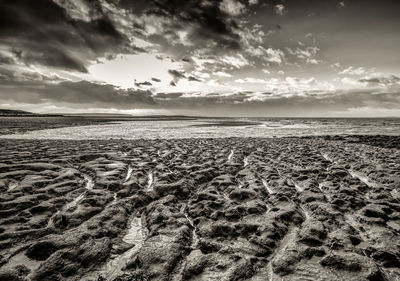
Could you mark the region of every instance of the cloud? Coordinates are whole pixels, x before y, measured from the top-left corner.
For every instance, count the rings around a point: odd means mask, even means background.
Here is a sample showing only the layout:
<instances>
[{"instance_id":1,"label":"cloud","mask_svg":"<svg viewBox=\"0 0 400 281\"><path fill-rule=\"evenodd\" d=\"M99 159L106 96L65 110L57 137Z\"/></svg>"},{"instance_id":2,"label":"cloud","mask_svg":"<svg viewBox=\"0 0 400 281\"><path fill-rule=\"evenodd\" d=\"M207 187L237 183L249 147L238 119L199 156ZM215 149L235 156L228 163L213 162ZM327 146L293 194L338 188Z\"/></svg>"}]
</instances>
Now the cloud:
<instances>
[{"instance_id":1,"label":"cloud","mask_svg":"<svg viewBox=\"0 0 400 281\"><path fill-rule=\"evenodd\" d=\"M186 77L184 73L180 71L176 70L170 70L172 69L168 70L168 72L173 78L173 79L170 83L171 86L176 86L179 80L181 79L185 79Z\"/></svg>"},{"instance_id":2,"label":"cloud","mask_svg":"<svg viewBox=\"0 0 400 281\"><path fill-rule=\"evenodd\" d=\"M316 59L316 56L320 50L318 47L313 46L311 47L306 47L302 48L296 47L298 48L293 48L287 47L286 50L287 50L289 54L293 56L299 60L304 62L307 64L319 64L321 60Z\"/></svg>"},{"instance_id":3,"label":"cloud","mask_svg":"<svg viewBox=\"0 0 400 281\"><path fill-rule=\"evenodd\" d=\"M368 108L379 111L383 114L386 112L398 111L398 105L400 101L400 95L393 93L377 93L367 90L353 90L351 91L337 91L333 92L319 91L312 91L299 94L285 95L279 95L269 92L244 92L228 93L224 94L220 93L210 93L206 94L196 93L175 93L171 94L161 93L154 95L155 100L165 108L177 110L182 109L195 109L201 106L204 110L201 112L212 115L243 114L254 116L329 116L334 117L339 112L343 117L359 108ZM367 112L364 116L369 116Z\"/></svg>"},{"instance_id":4,"label":"cloud","mask_svg":"<svg viewBox=\"0 0 400 281\"><path fill-rule=\"evenodd\" d=\"M302 94L315 91L334 92L335 88L333 84L325 81L320 81L313 77L307 78L302 78L289 76L284 78L273 78L266 80L264 89L275 94L280 95L289 95Z\"/></svg>"},{"instance_id":5,"label":"cloud","mask_svg":"<svg viewBox=\"0 0 400 281\"><path fill-rule=\"evenodd\" d=\"M152 83L148 81L143 81L145 82L135 82L134 85L140 88L143 86L152 86Z\"/></svg>"},{"instance_id":6,"label":"cloud","mask_svg":"<svg viewBox=\"0 0 400 281\"><path fill-rule=\"evenodd\" d=\"M203 81L195 77L191 76L189 76L188 79L188 81L202 82Z\"/></svg>"},{"instance_id":7,"label":"cloud","mask_svg":"<svg viewBox=\"0 0 400 281\"><path fill-rule=\"evenodd\" d=\"M313 90L312 86L319 86L319 82L314 79L305 79L293 77L266 81L272 86L281 87L281 91L273 90L258 91L212 92L208 93L198 92L188 92L154 93L143 90L123 89L107 84L101 84L85 81L74 82L68 81L53 83L48 82L28 81L0 80L0 87L1 94L0 102L10 104L16 103L37 105L41 104L46 105L52 104L57 107L81 109L92 108L111 108L120 110L143 109L157 109L172 110L176 112L184 112L201 109L203 114L222 115L239 114L268 116L307 116L311 115L318 116L334 116L335 112L341 112L342 116L350 110L354 111L358 108L369 108L382 112L399 109L400 97L399 91L392 91L369 89L345 90ZM400 77L390 77L378 81L370 79L366 83L399 83ZM249 82L261 82L261 80L249 78L243 80ZM287 85L287 91L283 91L282 84Z\"/></svg>"},{"instance_id":8,"label":"cloud","mask_svg":"<svg viewBox=\"0 0 400 281\"><path fill-rule=\"evenodd\" d=\"M0 6L0 78L1 95L6 93L8 98L15 93L15 99L39 102L69 103L77 107L78 94L94 103L90 107L100 104L104 106L127 107L122 101L138 106L138 101L145 107L190 108L198 103L211 108L221 106L235 108L240 105L252 106L275 111L268 104L279 100L311 102L312 98L339 101L324 94L351 96L357 95L337 91L333 86L363 91L370 90L369 95L398 92L398 77L383 77L373 69L353 66L344 67L335 62L357 65L361 60L387 74L397 63L388 46L394 46L397 41L392 28L396 19L391 13L397 5L380 6L376 15L389 15L387 21L376 26L370 10L363 16L351 17L356 6L347 4L345 9L338 12L336 6L340 0L330 5L312 1L303 5L293 1L219 0L39 0L32 1L16 0L2 0ZM361 30L369 29L377 37L381 52L372 52L378 47L366 44ZM155 93L181 92L183 94L164 97ZM152 92L134 90L130 87L152 90ZM342 23L353 27L343 31ZM101 95L97 96L88 87L94 88ZM326 93L318 96L316 90ZM63 93L66 98L59 96L58 92ZM365 93L364 100L371 98Z\"/></svg>"},{"instance_id":9,"label":"cloud","mask_svg":"<svg viewBox=\"0 0 400 281\"><path fill-rule=\"evenodd\" d=\"M241 79L237 79L233 82L244 84L242 83L262 83L260 84L268 83L268 81L263 79L254 78L250 77L246 77L248 78Z\"/></svg>"},{"instance_id":10,"label":"cloud","mask_svg":"<svg viewBox=\"0 0 400 281\"><path fill-rule=\"evenodd\" d=\"M200 46L209 47L212 43L216 48L211 48L215 51L220 50L236 50L240 49L240 38L236 31L239 28L237 22L232 18L232 14L236 14L243 11L241 3L234 0L201 1L195 0L177 0L173 1L167 0L139 0L137 1L121 1L120 5L128 9L138 17L145 29L158 36L160 41L165 41L165 34L171 32L175 34L182 32L188 45L199 48Z\"/></svg>"},{"instance_id":11,"label":"cloud","mask_svg":"<svg viewBox=\"0 0 400 281\"><path fill-rule=\"evenodd\" d=\"M356 79L352 77L345 77L341 78L337 78L341 83L349 85L353 87L355 86L360 87L364 86L364 84L357 79Z\"/></svg>"},{"instance_id":12,"label":"cloud","mask_svg":"<svg viewBox=\"0 0 400 281\"><path fill-rule=\"evenodd\" d=\"M230 77L234 76L226 72L220 71L218 71L212 74L218 76L223 77Z\"/></svg>"},{"instance_id":13,"label":"cloud","mask_svg":"<svg viewBox=\"0 0 400 281\"><path fill-rule=\"evenodd\" d=\"M278 49L269 48L265 50L266 57L261 58L269 62L278 64L282 64L282 63L285 59L285 55L282 50Z\"/></svg>"},{"instance_id":14,"label":"cloud","mask_svg":"<svg viewBox=\"0 0 400 281\"><path fill-rule=\"evenodd\" d=\"M394 75L387 77L368 77L361 79L357 80L360 82L366 84L370 86L392 87L397 87L399 91L400 89L400 78Z\"/></svg>"},{"instance_id":15,"label":"cloud","mask_svg":"<svg viewBox=\"0 0 400 281\"><path fill-rule=\"evenodd\" d=\"M83 0L52 0L60 6L64 8L70 17L75 20L79 20L89 22L94 18L101 18L102 14L101 7L97 2L93 1L91 2Z\"/></svg>"},{"instance_id":16,"label":"cloud","mask_svg":"<svg viewBox=\"0 0 400 281\"><path fill-rule=\"evenodd\" d=\"M363 67L357 67L351 66L339 72L340 75L365 75L374 71L373 69L367 69Z\"/></svg>"},{"instance_id":17,"label":"cloud","mask_svg":"<svg viewBox=\"0 0 400 281\"><path fill-rule=\"evenodd\" d=\"M243 55L239 54L235 56L231 56L227 55L221 58L220 61L235 68L239 69L250 64L249 62Z\"/></svg>"},{"instance_id":18,"label":"cloud","mask_svg":"<svg viewBox=\"0 0 400 281\"><path fill-rule=\"evenodd\" d=\"M278 4L274 6L274 12L279 15L282 16L287 13L286 7L282 4Z\"/></svg>"},{"instance_id":19,"label":"cloud","mask_svg":"<svg viewBox=\"0 0 400 281\"><path fill-rule=\"evenodd\" d=\"M245 10L245 5L244 5L240 2L236 0L223 0L220 4L219 6L220 10L229 15L233 16L237 16L242 14Z\"/></svg>"},{"instance_id":20,"label":"cloud","mask_svg":"<svg viewBox=\"0 0 400 281\"><path fill-rule=\"evenodd\" d=\"M185 78L185 75L183 74L184 73L176 70L168 70L168 73L172 75L175 79L180 79Z\"/></svg>"},{"instance_id":21,"label":"cloud","mask_svg":"<svg viewBox=\"0 0 400 281\"><path fill-rule=\"evenodd\" d=\"M155 106L156 104L150 91L135 90L131 89L124 90L108 84L101 84L85 81L73 82L67 81L53 84L33 81L1 81L0 86L2 93L1 100L7 100L17 102L37 104L50 102L54 104L68 104L72 107L79 107L83 109L89 105L91 107L114 108L134 108L138 106L142 107Z\"/></svg>"},{"instance_id":22,"label":"cloud","mask_svg":"<svg viewBox=\"0 0 400 281\"><path fill-rule=\"evenodd\" d=\"M119 32L107 16L98 9L94 16L90 13L70 14L69 11L79 11L75 8L67 9L50 0L25 1L21 0L3 0L0 6L0 45L10 46L17 56L18 60L28 64L39 64L56 68L85 72L88 61L109 52L135 51L134 48L130 48L129 41L127 37ZM82 5L87 1L72 1L71 5ZM88 9L92 9L91 5Z\"/></svg>"},{"instance_id":23,"label":"cloud","mask_svg":"<svg viewBox=\"0 0 400 281\"><path fill-rule=\"evenodd\" d=\"M171 80L171 75L167 70L176 69L182 69L183 65L182 61L177 61L167 57L162 59L159 57L159 53L140 53L142 54L128 55L117 55L114 59L100 58L93 64L88 67L91 81L92 80L100 81L122 87L127 88L133 87L135 78L138 81L150 81L154 76L164 82L157 85L161 86Z\"/></svg>"}]
</instances>

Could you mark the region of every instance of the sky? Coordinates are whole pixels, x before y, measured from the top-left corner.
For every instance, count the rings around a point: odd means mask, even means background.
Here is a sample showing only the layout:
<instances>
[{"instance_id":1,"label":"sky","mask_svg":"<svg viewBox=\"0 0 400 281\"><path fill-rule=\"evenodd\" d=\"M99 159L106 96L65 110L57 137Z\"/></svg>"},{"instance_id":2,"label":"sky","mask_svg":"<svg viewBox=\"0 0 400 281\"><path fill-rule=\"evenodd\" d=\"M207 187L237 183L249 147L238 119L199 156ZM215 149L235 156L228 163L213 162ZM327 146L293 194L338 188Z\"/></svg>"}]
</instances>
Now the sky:
<instances>
[{"instance_id":1,"label":"sky","mask_svg":"<svg viewBox=\"0 0 400 281\"><path fill-rule=\"evenodd\" d=\"M173 115L303 117L400 117L400 0L161 0L1 0L0 5L0 108L19 109L40 113L79 113L102 112L140 115L169 114Z\"/></svg>"}]
</instances>

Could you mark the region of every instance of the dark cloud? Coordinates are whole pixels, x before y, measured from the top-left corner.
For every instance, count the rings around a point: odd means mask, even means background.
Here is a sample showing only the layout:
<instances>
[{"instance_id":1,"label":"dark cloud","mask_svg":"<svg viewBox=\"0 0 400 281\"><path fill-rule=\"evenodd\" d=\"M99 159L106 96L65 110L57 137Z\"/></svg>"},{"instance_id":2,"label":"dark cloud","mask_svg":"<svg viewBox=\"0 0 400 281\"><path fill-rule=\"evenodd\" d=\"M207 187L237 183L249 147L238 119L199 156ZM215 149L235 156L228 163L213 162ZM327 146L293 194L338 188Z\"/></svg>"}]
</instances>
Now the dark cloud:
<instances>
[{"instance_id":1,"label":"dark cloud","mask_svg":"<svg viewBox=\"0 0 400 281\"><path fill-rule=\"evenodd\" d=\"M135 14L140 15L144 13L148 15L153 15L164 18L173 19L176 28L172 30L166 30L163 32L175 32L178 26L186 26L190 25L193 29L189 35L189 40L194 41L200 44L211 41L216 44L219 48L236 50L240 49L240 37L236 31L238 24L231 16L220 9L221 0L210 1L188 0L140 0L134 1L123 0L119 3L123 7L129 9Z\"/></svg>"},{"instance_id":2,"label":"dark cloud","mask_svg":"<svg viewBox=\"0 0 400 281\"><path fill-rule=\"evenodd\" d=\"M201 82L201 80L195 77L191 76L190 77L189 75L188 80L191 81Z\"/></svg>"},{"instance_id":3,"label":"dark cloud","mask_svg":"<svg viewBox=\"0 0 400 281\"><path fill-rule=\"evenodd\" d=\"M27 68L25 70L15 71L12 70L7 68L7 65L3 66L0 66L0 85L5 81L7 81L16 85L17 85L18 82L24 82L28 81L33 82L37 81L40 82L60 82L65 81L64 79L60 78L57 74L53 73L48 75L46 75L37 71L33 69L34 70Z\"/></svg>"},{"instance_id":4,"label":"dark cloud","mask_svg":"<svg viewBox=\"0 0 400 281\"><path fill-rule=\"evenodd\" d=\"M0 53L0 65L4 65L13 64L15 61L12 57L4 55Z\"/></svg>"},{"instance_id":5,"label":"dark cloud","mask_svg":"<svg viewBox=\"0 0 400 281\"><path fill-rule=\"evenodd\" d=\"M128 90L120 89L112 85L106 84L99 84L87 81L74 82L68 81L57 83L46 83L35 81L14 81L10 80L6 81L2 80L0 84L0 90L2 93L1 100L11 100L15 102L38 104L48 102L55 104L67 103L75 107L79 107L83 108L88 105L95 107L128 109L130 108L155 106L156 104L150 91L135 90L129 89Z\"/></svg>"},{"instance_id":6,"label":"dark cloud","mask_svg":"<svg viewBox=\"0 0 400 281\"><path fill-rule=\"evenodd\" d=\"M374 94L370 91L351 91L331 93L318 93L307 95L279 96L269 93L263 93L259 94L251 93L238 93L226 96L219 93L204 95L194 95L174 93L169 99L167 94L158 94L154 96L155 100L164 108L177 110L181 109L194 110L201 108L202 114L217 115L236 115L243 116L243 114L250 116L335 116L336 112L340 112L341 116L352 110L365 108L383 110L398 109L398 104L400 104L400 97L399 93L384 93ZM252 97L258 97L253 100Z\"/></svg>"},{"instance_id":7,"label":"dark cloud","mask_svg":"<svg viewBox=\"0 0 400 281\"><path fill-rule=\"evenodd\" d=\"M86 61L103 55L108 51L113 52L132 51L129 46L127 37L119 32L117 30L107 16L98 7L96 18L85 21L81 19L72 18L64 8L49 0L37 0L33 1L15 0L2 0L0 4L0 44L11 46L19 59L28 64L32 63L36 63L48 66L83 72L86 72ZM94 7L97 1L89 1Z\"/></svg>"},{"instance_id":8,"label":"dark cloud","mask_svg":"<svg viewBox=\"0 0 400 281\"><path fill-rule=\"evenodd\" d=\"M157 78L152 77L151 80L155 82L161 82L161 80Z\"/></svg>"},{"instance_id":9,"label":"dark cloud","mask_svg":"<svg viewBox=\"0 0 400 281\"><path fill-rule=\"evenodd\" d=\"M177 93L156 93L154 96L155 99L175 99L180 97L184 94L183 93L179 93L179 92Z\"/></svg>"},{"instance_id":10,"label":"dark cloud","mask_svg":"<svg viewBox=\"0 0 400 281\"><path fill-rule=\"evenodd\" d=\"M365 83L370 85L372 86L376 85L387 86L391 86L398 85L400 88L400 77L399 77L392 75L393 76L385 77L380 77L368 78L360 79L359 82Z\"/></svg>"},{"instance_id":11,"label":"dark cloud","mask_svg":"<svg viewBox=\"0 0 400 281\"><path fill-rule=\"evenodd\" d=\"M134 82L135 86L139 87L146 86L152 86L152 83L148 81L144 81L146 82L135 82L135 84Z\"/></svg>"},{"instance_id":12,"label":"dark cloud","mask_svg":"<svg viewBox=\"0 0 400 281\"><path fill-rule=\"evenodd\" d=\"M184 73L176 70L168 70L168 73L172 75L173 77L177 79L181 79L185 78L185 75L183 74Z\"/></svg>"},{"instance_id":13,"label":"dark cloud","mask_svg":"<svg viewBox=\"0 0 400 281\"><path fill-rule=\"evenodd\" d=\"M172 69L168 70L168 72L172 77L173 75L173 79L170 83L171 86L176 86L176 83L181 79L185 79L186 77L183 72L182 72L175 70L170 70Z\"/></svg>"}]
</instances>

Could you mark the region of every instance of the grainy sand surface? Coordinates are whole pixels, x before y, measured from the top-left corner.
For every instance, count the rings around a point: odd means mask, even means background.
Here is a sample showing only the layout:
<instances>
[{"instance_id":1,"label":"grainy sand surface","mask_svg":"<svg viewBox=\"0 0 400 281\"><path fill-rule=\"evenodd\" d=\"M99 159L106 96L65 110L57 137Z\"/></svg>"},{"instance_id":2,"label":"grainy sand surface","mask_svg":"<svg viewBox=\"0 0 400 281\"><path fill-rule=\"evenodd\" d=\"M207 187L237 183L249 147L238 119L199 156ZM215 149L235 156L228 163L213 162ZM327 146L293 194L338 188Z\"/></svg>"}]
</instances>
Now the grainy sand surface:
<instances>
[{"instance_id":1,"label":"grainy sand surface","mask_svg":"<svg viewBox=\"0 0 400 281\"><path fill-rule=\"evenodd\" d=\"M253 139L231 138L225 139L72 141L42 140L1 140L0 156L0 280L203 280L335 280L400 280L400 160L400 137L370 136L346 137Z\"/></svg>"}]
</instances>

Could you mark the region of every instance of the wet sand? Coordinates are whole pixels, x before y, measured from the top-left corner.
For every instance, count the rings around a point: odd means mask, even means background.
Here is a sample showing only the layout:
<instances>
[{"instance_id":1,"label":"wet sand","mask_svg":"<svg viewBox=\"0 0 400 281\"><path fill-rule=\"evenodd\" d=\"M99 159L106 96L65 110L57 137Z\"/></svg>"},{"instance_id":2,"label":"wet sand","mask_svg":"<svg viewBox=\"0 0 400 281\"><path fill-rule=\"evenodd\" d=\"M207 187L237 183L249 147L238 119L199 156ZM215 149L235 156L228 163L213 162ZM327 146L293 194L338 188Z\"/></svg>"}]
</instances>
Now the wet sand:
<instances>
[{"instance_id":1,"label":"wet sand","mask_svg":"<svg viewBox=\"0 0 400 281\"><path fill-rule=\"evenodd\" d=\"M237 138L217 139L68 141L58 140L1 140L0 157L0 280L173 280L328 280L400 280L400 137L377 136L323 137L261 139Z\"/></svg>"}]
</instances>

